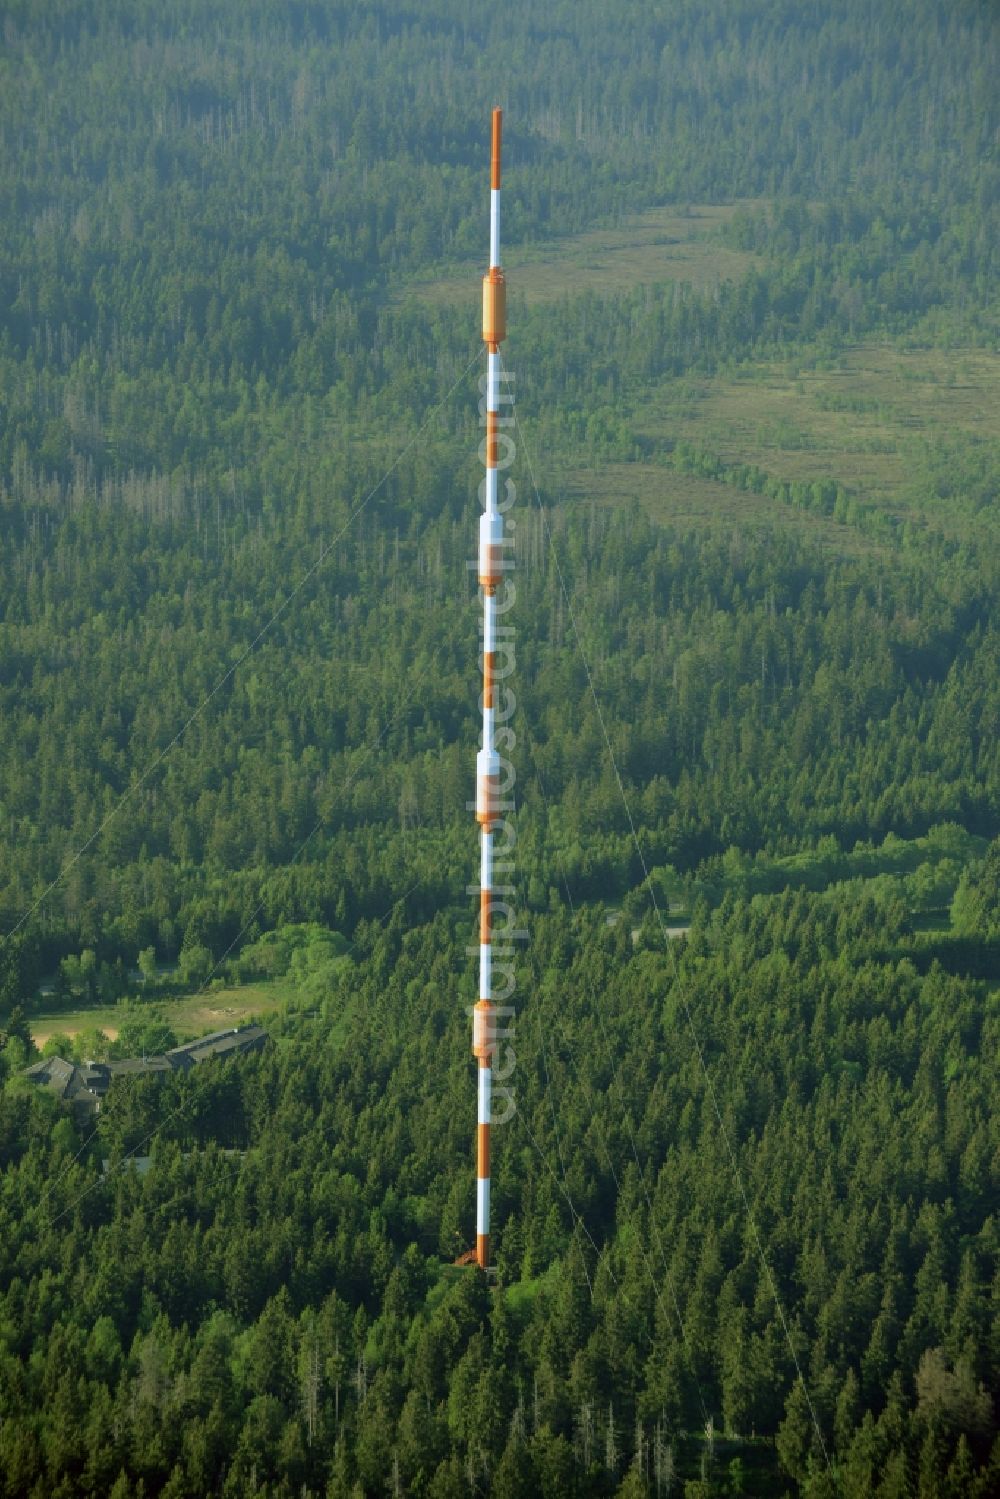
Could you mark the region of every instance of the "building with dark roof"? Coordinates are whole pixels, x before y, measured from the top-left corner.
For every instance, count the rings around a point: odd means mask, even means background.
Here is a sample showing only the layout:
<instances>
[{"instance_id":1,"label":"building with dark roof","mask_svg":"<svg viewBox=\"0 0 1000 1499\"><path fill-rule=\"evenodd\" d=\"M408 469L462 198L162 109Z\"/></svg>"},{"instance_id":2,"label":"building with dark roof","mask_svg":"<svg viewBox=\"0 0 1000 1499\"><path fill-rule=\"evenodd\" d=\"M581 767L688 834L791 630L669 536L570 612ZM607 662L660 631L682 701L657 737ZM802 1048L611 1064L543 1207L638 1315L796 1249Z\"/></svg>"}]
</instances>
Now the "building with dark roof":
<instances>
[{"instance_id":1,"label":"building with dark roof","mask_svg":"<svg viewBox=\"0 0 1000 1499\"><path fill-rule=\"evenodd\" d=\"M110 1078L125 1076L138 1076L171 1073L174 1069L165 1055L150 1055L142 1057L119 1059L104 1064L107 1068Z\"/></svg>"},{"instance_id":2,"label":"building with dark roof","mask_svg":"<svg viewBox=\"0 0 1000 1499\"><path fill-rule=\"evenodd\" d=\"M263 1050L268 1038L261 1026L252 1025L228 1029L209 1034L196 1040L170 1050L165 1056L173 1067L187 1067L214 1058L225 1057Z\"/></svg>"},{"instance_id":3,"label":"building with dark roof","mask_svg":"<svg viewBox=\"0 0 1000 1499\"><path fill-rule=\"evenodd\" d=\"M61 1098L66 1099L71 1096L71 1090L78 1068L74 1065L57 1056L51 1056L43 1059L25 1069L25 1076L38 1085L47 1086Z\"/></svg>"},{"instance_id":4,"label":"building with dark roof","mask_svg":"<svg viewBox=\"0 0 1000 1499\"><path fill-rule=\"evenodd\" d=\"M58 1056L44 1058L25 1069L25 1075L34 1083L54 1091L59 1099L84 1115L98 1112L112 1082L119 1077L150 1076L159 1077L179 1071L186 1071L208 1060L220 1058L224 1059L263 1050L269 1037L261 1026L252 1025L219 1031L172 1049L164 1055L118 1059L106 1062L89 1061L79 1064L69 1062Z\"/></svg>"}]
</instances>

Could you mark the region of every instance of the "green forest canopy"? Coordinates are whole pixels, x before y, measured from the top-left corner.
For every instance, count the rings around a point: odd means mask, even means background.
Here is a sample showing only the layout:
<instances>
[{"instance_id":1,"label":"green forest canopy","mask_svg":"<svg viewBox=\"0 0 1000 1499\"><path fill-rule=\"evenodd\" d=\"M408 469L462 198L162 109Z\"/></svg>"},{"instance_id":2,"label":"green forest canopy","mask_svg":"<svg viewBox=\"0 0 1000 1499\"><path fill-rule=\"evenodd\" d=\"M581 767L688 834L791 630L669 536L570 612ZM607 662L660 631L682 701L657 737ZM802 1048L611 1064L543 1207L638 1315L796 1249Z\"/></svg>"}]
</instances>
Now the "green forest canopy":
<instances>
[{"instance_id":1,"label":"green forest canopy","mask_svg":"<svg viewBox=\"0 0 1000 1499\"><path fill-rule=\"evenodd\" d=\"M996 1263L998 693L997 444L989 429L903 429L880 390L867 390L907 460L906 486L887 497L861 461L810 471L810 436L779 422L750 454L723 440L704 391L844 367L863 344L920 350L932 378L961 379L955 351L996 352L997 18L986 3L837 8L752 3L511 5L478 16L446 0L399 4L22 3L10 0L0 47L0 1024L0 1493L20 1494L632 1493L991 1494L1000 1484L992 1399L1000 1381L989 1299ZM530 938L519 961L516 1119L495 1135L499 1289L447 1265L471 1235L470 905L476 625L469 574L477 475L476 301L429 303L421 286L484 254L487 108L506 106L505 241L528 250L662 204L743 203L714 233L751 260L745 275L697 287L667 280L526 303L512 281L511 361L540 508L522 461L517 536L518 902ZM156 1086L118 1085L92 1141L20 1077L41 982L92 954L95 985L124 990L141 952L189 973L280 971L305 923L323 931L268 1055ZM657 897L693 924L664 949L578 644L583 646ZM700 514L664 525L660 497L686 485ZM731 1141L772 1274L764 1274L725 1142ZM152 1150L155 1166L140 1180L125 1157Z\"/></svg>"}]
</instances>

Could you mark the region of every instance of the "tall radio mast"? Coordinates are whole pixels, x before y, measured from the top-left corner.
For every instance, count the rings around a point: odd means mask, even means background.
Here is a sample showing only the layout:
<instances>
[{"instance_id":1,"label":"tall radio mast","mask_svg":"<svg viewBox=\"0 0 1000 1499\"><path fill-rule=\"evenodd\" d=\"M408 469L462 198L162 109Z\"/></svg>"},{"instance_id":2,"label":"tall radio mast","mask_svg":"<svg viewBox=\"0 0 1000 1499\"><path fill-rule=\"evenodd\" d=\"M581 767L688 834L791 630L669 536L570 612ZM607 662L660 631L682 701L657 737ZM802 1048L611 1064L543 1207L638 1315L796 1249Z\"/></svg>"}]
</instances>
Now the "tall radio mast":
<instances>
[{"instance_id":1,"label":"tall radio mast","mask_svg":"<svg viewBox=\"0 0 1000 1499\"><path fill-rule=\"evenodd\" d=\"M499 818L499 758L494 741L494 687L496 591L502 575L503 519L498 509L497 441L499 401L499 346L505 335L505 281L500 265L500 202L502 110L496 107L492 115L490 267L483 281L483 338L487 347L486 449L485 509L480 519L478 572L483 594L483 716L482 747L477 755L476 816L481 832L479 999L474 1009L473 1050L478 1062L477 1212L475 1261L483 1271L490 1264L490 1142L493 1058L495 1049L495 1008L492 997L491 910L494 827Z\"/></svg>"}]
</instances>

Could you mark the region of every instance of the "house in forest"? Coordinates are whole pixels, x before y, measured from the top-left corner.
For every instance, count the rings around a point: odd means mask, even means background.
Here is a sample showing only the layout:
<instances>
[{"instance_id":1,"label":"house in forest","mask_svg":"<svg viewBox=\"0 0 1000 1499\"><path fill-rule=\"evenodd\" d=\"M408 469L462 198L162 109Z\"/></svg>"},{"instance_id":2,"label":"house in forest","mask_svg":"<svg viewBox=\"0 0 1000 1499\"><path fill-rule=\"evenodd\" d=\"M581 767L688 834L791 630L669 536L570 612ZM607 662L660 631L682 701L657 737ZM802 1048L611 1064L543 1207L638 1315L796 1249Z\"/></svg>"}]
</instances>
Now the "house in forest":
<instances>
[{"instance_id":1,"label":"house in forest","mask_svg":"<svg viewBox=\"0 0 1000 1499\"><path fill-rule=\"evenodd\" d=\"M263 1027L251 1025L219 1031L172 1049L165 1054L97 1062L71 1063L58 1056L44 1058L25 1069L25 1076L38 1086L43 1086L56 1093L59 1099L83 1115L97 1114L114 1078L142 1076L161 1077L179 1071L186 1071L208 1060L232 1057L263 1050L269 1037Z\"/></svg>"},{"instance_id":2,"label":"house in forest","mask_svg":"<svg viewBox=\"0 0 1000 1499\"><path fill-rule=\"evenodd\" d=\"M24 1075L37 1085L46 1087L57 1095L60 1101L84 1113L96 1112L100 1106L100 1101L107 1089L106 1068L104 1064L73 1064L58 1056L46 1057L25 1069Z\"/></svg>"},{"instance_id":3,"label":"house in forest","mask_svg":"<svg viewBox=\"0 0 1000 1499\"><path fill-rule=\"evenodd\" d=\"M218 1031L172 1049L166 1053L166 1059L173 1068L187 1068L211 1059L224 1058L262 1050L269 1038L261 1026L252 1025Z\"/></svg>"}]
</instances>

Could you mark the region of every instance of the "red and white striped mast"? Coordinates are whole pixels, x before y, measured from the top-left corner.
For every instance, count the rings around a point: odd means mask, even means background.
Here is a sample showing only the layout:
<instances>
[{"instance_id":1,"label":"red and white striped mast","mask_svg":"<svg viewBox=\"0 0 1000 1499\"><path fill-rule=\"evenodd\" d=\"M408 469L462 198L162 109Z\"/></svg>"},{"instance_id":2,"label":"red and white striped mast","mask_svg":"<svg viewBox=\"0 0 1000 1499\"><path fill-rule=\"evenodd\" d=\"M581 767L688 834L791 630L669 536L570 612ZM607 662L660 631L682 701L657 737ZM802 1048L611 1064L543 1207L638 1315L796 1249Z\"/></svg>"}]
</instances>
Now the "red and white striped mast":
<instances>
[{"instance_id":1,"label":"red and white striped mast","mask_svg":"<svg viewBox=\"0 0 1000 1499\"><path fill-rule=\"evenodd\" d=\"M499 399L499 346L505 335L505 280L500 265L500 206L502 110L495 108L492 117L490 251L489 271L483 279L483 336L487 349L486 449L485 505L479 532L479 582L483 591L483 720L482 747L477 755L476 816L481 832L479 999L474 1009L473 1048L478 1064L477 1188L476 1264L485 1271L490 1264L490 1141L493 1061L496 1041L495 1009L492 994L491 912L494 830L499 817L499 758L494 741L494 694L496 590L502 576L503 520L498 508L497 448Z\"/></svg>"}]
</instances>

